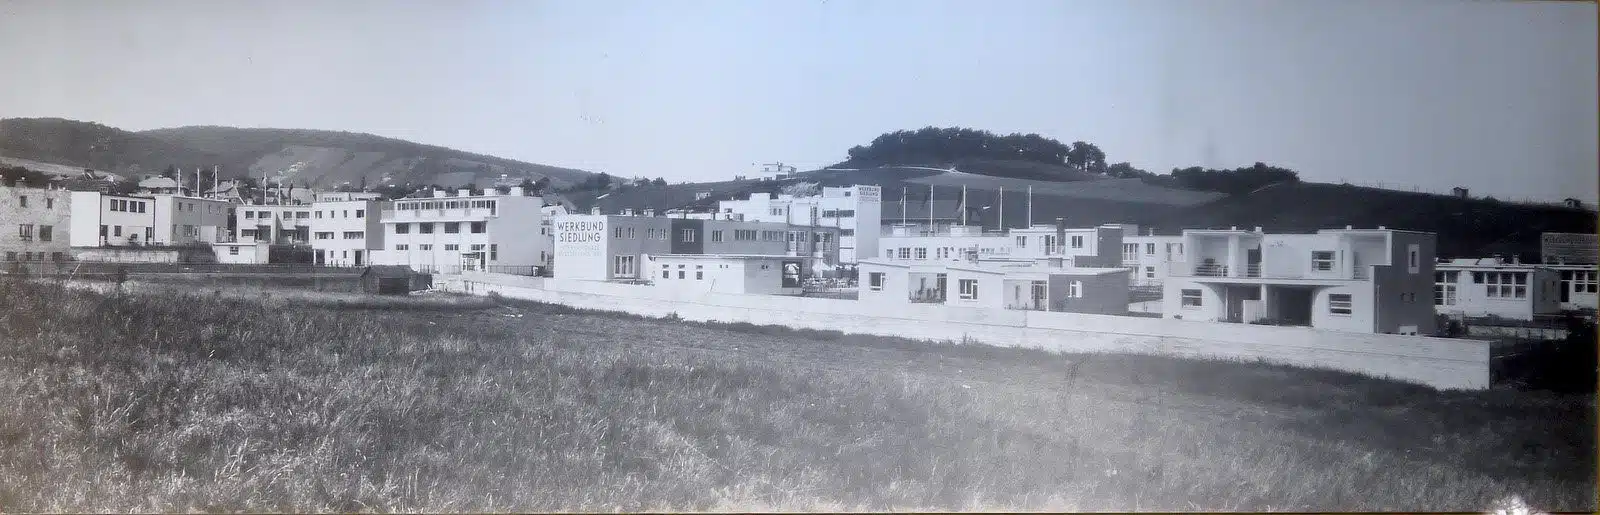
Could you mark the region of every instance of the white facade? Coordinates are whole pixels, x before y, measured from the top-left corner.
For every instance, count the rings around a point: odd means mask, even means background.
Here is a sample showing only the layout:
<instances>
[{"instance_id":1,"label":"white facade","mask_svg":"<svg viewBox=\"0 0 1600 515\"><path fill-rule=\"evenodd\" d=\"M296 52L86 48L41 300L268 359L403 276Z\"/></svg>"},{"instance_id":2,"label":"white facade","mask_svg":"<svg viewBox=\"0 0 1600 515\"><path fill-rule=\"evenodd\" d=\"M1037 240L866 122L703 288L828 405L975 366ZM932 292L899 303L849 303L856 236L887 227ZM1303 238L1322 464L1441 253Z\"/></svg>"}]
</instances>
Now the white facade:
<instances>
[{"instance_id":1,"label":"white facade","mask_svg":"<svg viewBox=\"0 0 1600 515\"><path fill-rule=\"evenodd\" d=\"M824 187L820 195L798 198L790 195L754 194L745 200L719 201L718 212L723 215L735 215L745 221L776 222L800 226L830 227L840 229L839 257L840 263L855 263L861 259L878 256L880 247L882 195L880 186L857 185L846 187Z\"/></svg>"},{"instance_id":2,"label":"white facade","mask_svg":"<svg viewBox=\"0 0 1600 515\"><path fill-rule=\"evenodd\" d=\"M1014 248L1014 240L1001 233L985 233L979 226L953 226L947 231L931 232L918 227L897 226L890 228L892 232L879 239L881 254L869 258L882 260L962 262L987 257L1012 257Z\"/></svg>"},{"instance_id":3,"label":"white facade","mask_svg":"<svg viewBox=\"0 0 1600 515\"><path fill-rule=\"evenodd\" d=\"M153 196L153 214L154 240L157 244L174 245L205 244L228 241L234 238L229 226L229 219L234 213L234 204L221 200L172 195L159 194Z\"/></svg>"},{"instance_id":4,"label":"white facade","mask_svg":"<svg viewBox=\"0 0 1600 515\"><path fill-rule=\"evenodd\" d=\"M1120 266L1120 262L1114 259L1097 261L1098 256L1110 254L1120 243L1122 230L1119 225L1088 228L1058 228L1051 226L1012 229L1005 233L985 232L979 226L951 226L948 231L929 231L922 227L901 226L893 227L893 232L880 240L882 255L877 259L894 260L959 262L990 259L1019 259L1070 267L1077 263L1086 266L1111 267Z\"/></svg>"},{"instance_id":5,"label":"white facade","mask_svg":"<svg viewBox=\"0 0 1600 515\"><path fill-rule=\"evenodd\" d=\"M309 204L243 204L235 206L235 241L244 242L259 242L284 245L296 245L309 243L312 237L310 228L313 218L313 207Z\"/></svg>"},{"instance_id":6,"label":"white facade","mask_svg":"<svg viewBox=\"0 0 1600 515\"><path fill-rule=\"evenodd\" d=\"M74 247L85 247L141 245L155 241L156 209L154 197L104 194L91 191L73 191L71 195L71 217L70 244Z\"/></svg>"},{"instance_id":7,"label":"white facade","mask_svg":"<svg viewBox=\"0 0 1600 515\"><path fill-rule=\"evenodd\" d=\"M791 295L802 293L799 276L802 259L779 256L709 255L647 255L642 272L655 287L683 291L744 294Z\"/></svg>"},{"instance_id":8,"label":"white facade","mask_svg":"<svg viewBox=\"0 0 1600 515\"><path fill-rule=\"evenodd\" d=\"M1406 334L1432 334L1436 325L1432 297L1435 243L1433 234L1382 229L1323 230L1313 234L1266 234L1258 230L1186 230L1182 236L1186 260L1172 262L1168 279L1164 283L1163 313L1166 317L1205 321L1264 322L1285 325L1305 325L1330 330Z\"/></svg>"},{"instance_id":9,"label":"white facade","mask_svg":"<svg viewBox=\"0 0 1600 515\"><path fill-rule=\"evenodd\" d=\"M1561 274L1548 266L1505 263L1492 259L1459 259L1435 265L1434 302L1438 313L1458 317L1494 317L1517 320L1532 320L1538 315L1559 313L1563 306L1560 299Z\"/></svg>"},{"instance_id":10,"label":"white facade","mask_svg":"<svg viewBox=\"0 0 1600 515\"><path fill-rule=\"evenodd\" d=\"M1558 299L1563 310L1595 310L1600 307L1600 279L1600 266L1592 265L1548 265L1551 269L1556 270L1560 275L1560 283L1558 291Z\"/></svg>"},{"instance_id":11,"label":"white facade","mask_svg":"<svg viewBox=\"0 0 1600 515\"><path fill-rule=\"evenodd\" d=\"M372 263L382 265L404 265L440 273L453 273L465 270L482 270L526 274L541 264L541 253L549 254L545 239L536 236L542 221L542 198L523 195L520 188L512 188L511 194L499 195L490 190L483 195L472 195L466 190L459 190L455 196L448 196L442 191L435 191L432 198L394 200L392 208L383 210L380 219L385 248L374 252Z\"/></svg>"},{"instance_id":12,"label":"white facade","mask_svg":"<svg viewBox=\"0 0 1600 515\"><path fill-rule=\"evenodd\" d=\"M858 301L878 306L898 304L928 303L981 308L1109 314L1121 314L1127 311L1129 295L1127 268L1111 268L1043 267L1028 263L1005 265L990 263L973 264L931 261L922 262L869 259L861 262Z\"/></svg>"},{"instance_id":13,"label":"white facade","mask_svg":"<svg viewBox=\"0 0 1600 515\"><path fill-rule=\"evenodd\" d=\"M1132 270L1133 284L1143 286L1159 286L1168 275L1171 263L1186 261L1183 249L1183 236L1124 235L1121 254L1122 264Z\"/></svg>"},{"instance_id":14,"label":"white facade","mask_svg":"<svg viewBox=\"0 0 1600 515\"><path fill-rule=\"evenodd\" d=\"M373 252L385 249L385 233L380 214L393 204L374 200L353 199L318 201L309 206L313 216L310 221L311 243L314 250L313 263L336 266L364 266L372 263ZM352 193L318 195L320 198L348 198Z\"/></svg>"}]
</instances>

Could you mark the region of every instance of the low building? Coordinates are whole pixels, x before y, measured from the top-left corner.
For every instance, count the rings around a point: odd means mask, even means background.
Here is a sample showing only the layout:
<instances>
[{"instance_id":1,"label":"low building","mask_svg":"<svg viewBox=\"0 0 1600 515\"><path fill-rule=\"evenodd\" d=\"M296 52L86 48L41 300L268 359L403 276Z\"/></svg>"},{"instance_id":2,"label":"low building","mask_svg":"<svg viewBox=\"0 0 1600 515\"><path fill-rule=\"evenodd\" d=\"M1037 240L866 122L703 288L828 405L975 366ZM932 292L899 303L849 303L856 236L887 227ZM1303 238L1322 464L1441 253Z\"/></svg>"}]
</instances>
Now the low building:
<instances>
[{"instance_id":1,"label":"low building","mask_svg":"<svg viewBox=\"0 0 1600 515\"><path fill-rule=\"evenodd\" d=\"M1044 263L1054 260L1068 266L1110 268L1122 266L1120 250L1123 229L1119 224L1085 228L1069 228L1059 219L1057 225L1036 225L1030 228L1018 228L1003 232L985 232L978 226L951 225L941 230L929 230L924 226L904 225L893 227L889 234L881 238L879 243L884 252L880 259L921 261L966 262L982 259L1006 258L1029 259Z\"/></svg>"},{"instance_id":2,"label":"low building","mask_svg":"<svg viewBox=\"0 0 1600 515\"><path fill-rule=\"evenodd\" d=\"M716 293L778 295L798 295L804 290L801 281L802 258L768 255L667 254L646 256L644 269L651 284L657 287L681 291Z\"/></svg>"},{"instance_id":3,"label":"low building","mask_svg":"<svg viewBox=\"0 0 1600 515\"><path fill-rule=\"evenodd\" d=\"M155 194L153 208L154 245L190 246L237 240L231 231L230 222L234 215L235 204L220 200L177 195Z\"/></svg>"},{"instance_id":4,"label":"low building","mask_svg":"<svg viewBox=\"0 0 1600 515\"><path fill-rule=\"evenodd\" d=\"M1592 264L1585 265L1547 265L1560 274L1560 282L1557 293L1561 308L1565 310L1584 310L1593 311L1600 307L1600 294L1596 294L1600 285L1600 267Z\"/></svg>"},{"instance_id":5,"label":"low building","mask_svg":"<svg viewBox=\"0 0 1600 515\"><path fill-rule=\"evenodd\" d=\"M218 263L227 264L264 264L270 262L270 254L271 244L263 242L227 242L223 243L212 243L211 247Z\"/></svg>"},{"instance_id":6,"label":"low building","mask_svg":"<svg viewBox=\"0 0 1600 515\"><path fill-rule=\"evenodd\" d=\"M70 233L72 212L70 208L71 192L61 189L0 186L0 218L10 227L0 227L0 251L8 262L62 261L70 258Z\"/></svg>"},{"instance_id":7,"label":"low building","mask_svg":"<svg viewBox=\"0 0 1600 515\"><path fill-rule=\"evenodd\" d=\"M242 204L235 207L235 241L246 242L260 242L281 245L309 245L313 236L311 229L313 210L311 204Z\"/></svg>"},{"instance_id":8,"label":"low building","mask_svg":"<svg viewBox=\"0 0 1600 515\"><path fill-rule=\"evenodd\" d=\"M414 271L409 267L393 265L377 265L366 267L360 278L361 287L364 292L385 295L406 295L413 291L425 290L431 288L431 276Z\"/></svg>"},{"instance_id":9,"label":"low building","mask_svg":"<svg viewBox=\"0 0 1600 515\"><path fill-rule=\"evenodd\" d=\"M1171 263L1186 261L1183 250L1182 235L1141 235L1124 233L1121 256L1122 265L1130 269L1133 274L1133 282L1135 286L1160 286L1169 273Z\"/></svg>"},{"instance_id":10,"label":"low building","mask_svg":"<svg viewBox=\"0 0 1600 515\"><path fill-rule=\"evenodd\" d=\"M1314 234L1267 234L1259 230L1185 230L1182 235L1186 259L1172 262L1168 279L1164 282L1163 315L1188 320L1296 325L1337 331L1433 335L1437 317L1429 297L1434 284L1435 236L1429 233L1383 229L1347 229L1318 231Z\"/></svg>"},{"instance_id":11,"label":"low building","mask_svg":"<svg viewBox=\"0 0 1600 515\"><path fill-rule=\"evenodd\" d=\"M880 260L866 260L859 263L861 279L858 299L863 302L884 303L928 303L986 308L1107 314L1122 314L1127 312L1129 301L1129 271L1124 268L1049 267L1030 264L915 262Z\"/></svg>"},{"instance_id":12,"label":"low building","mask_svg":"<svg viewBox=\"0 0 1600 515\"><path fill-rule=\"evenodd\" d=\"M1561 275L1557 270L1537 264L1508 263L1498 258L1458 259L1435 265L1434 305L1437 312L1454 317L1491 317L1515 320L1532 320L1539 316L1559 313L1562 309L1560 297Z\"/></svg>"},{"instance_id":13,"label":"low building","mask_svg":"<svg viewBox=\"0 0 1600 515\"><path fill-rule=\"evenodd\" d=\"M719 215L744 221L781 223L801 227L825 227L834 229L838 257L836 263L853 264L860 258L876 257L878 253L878 240L882 232L881 212L883 208L881 187L869 185L853 185L844 187L821 187L815 195L797 196L786 194L760 193L750 195L747 199L718 201L716 213L682 213L685 218L715 219Z\"/></svg>"}]
</instances>

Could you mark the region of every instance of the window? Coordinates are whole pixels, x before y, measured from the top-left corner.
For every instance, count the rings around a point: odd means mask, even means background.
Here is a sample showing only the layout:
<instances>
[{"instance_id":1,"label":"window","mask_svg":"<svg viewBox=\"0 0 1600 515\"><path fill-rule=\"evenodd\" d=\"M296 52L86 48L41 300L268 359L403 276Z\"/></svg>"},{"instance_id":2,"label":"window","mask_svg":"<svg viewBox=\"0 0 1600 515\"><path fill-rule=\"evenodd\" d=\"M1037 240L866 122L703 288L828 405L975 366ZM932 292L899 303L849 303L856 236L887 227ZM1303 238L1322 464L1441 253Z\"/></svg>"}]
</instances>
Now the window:
<instances>
[{"instance_id":1,"label":"window","mask_svg":"<svg viewBox=\"0 0 1600 515\"><path fill-rule=\"evenodd\" d=\"M1156 243L1145 243L1145 255L1154 255L1156 251Z\"/></svg>"},{"instance_id":2,"label":"window","mask_svg":"<svg viewBox=\"0 0 1600 515\"><path fill-rule=\"evenodd\" d=\"M1459 272L1453 271L1435 273L1434 298L1435 305L1455 305L1457 294L1457 281L1459 277Z\"/></svg>"},{"instance_id":3,"label":"window","mask_svg":"<svg viewBox=\"0 0 1600 515\"><path fill-rule=\"evenodd\" d=\"M875 291L881 291L884 286L884 278L885 274L881 272L871 272L869 275L869 289Z\"/></svg>"},{"instance_id":4,"label":"window","mask_svg":"<svg viewBox=\"0 0 1600 515\"><path fill-rule=\"evenodd\" d=\"M1122 245L1123 259L1125 261L1135 261L1137 258L1137 254L1138 244L1134 243L1125 243Z\"/></svg>"},{"instance_id":5,"label":"window","mask_svg":"<svg viewBox=\"0 0 1600 515\"><path fill-rule=\"evenodd\" d=\"M1528 273L1522 272L1493 272L1481 273L1475 274L1483 274L1485 279L1486 296L1492 298L1499 298L1522 299L1527 298L1526 282Z\"/></svg>"},{"instance_id":6,"label":"window","mask_svg":"<svg viewBox=\"0 0 1600 515\"><path fill-rule=\"evenodd\" d=\"M471 244L469 250L475 252L480 252L484 250L486 246L485 244Z\"/></svg>"},{"instance_id":7,"label":"window","mask_svg":"<svg viewBox=\"0 0 1600 515\"><path fill-rule=\"evenodd\" d=\"M1420 244L1409 244L1407 253L1408 257L1408 269L1409 273L1414 274L1419 273L1420 269Z\"/></svg>"},{"instance_id":8,"label":"window","mask_svg":"<svg viewBox=\"0 0 1600 515\"><path fill-rule=\"evenodd\" d=\"M695 279L698 280L703 280L703 271L698 269L700 265L697 265L697 269L695 272Z\"/></svg>"},{"instance_id":9,"label":"window","mask_svg":"<svg viewBox=\"0 0 1600 515\"><path fill-rule=\"evenodd\" d=\"M323 211L319 210L315 212L315 218L318 219L323 219L324 215Z\"/></svg>"},{"instance_id":10,"label":"window","mask_svg":"<svg viewBox=\"0 0 1600 515\"><path fill-rule=\"evenodd\" d=\"M407 251L410 247L406 244L396 244L395 246L395 250L400 251Z\"/></svg>"},{"instance_id":11,"label":"window","mask_svg":"<svg viewBox=\"0 0 1600 515\"><path fill-rule=\"evenodd\" d=\"M6 261L17 261L17 253L13 251L6 251Z\"/></svg>"},{"instance_id":12,"label":"window","mask_svg":"<svg viewBox=\"0 0 1600 515\"><path fill-rule=\"evenodd\" d=\"M1186 308L1197 308L1202 306L1202 292L1198 289L1183 289L1181 292L1181 307Z\"/></svg>"},{"instance_id":13,"label":"window","mask_svg":"<svg viewBox=\"0 0 1600 515\"><path fill-rule=\"evenodd\" d=\"M616 256L614 264L613 275L623 277L633 276L636 272L634 267L635 261L635 256L627 255L629 256Z\"/></svg>"},{"instance_id":14,"label":"window","mask_svg":"<svg viewBox=\"0 0 1600 515\"><path fill-rule=\"evenodd\" d=\"M239 253L239 247L237 246L230 246L229 249L229 254L232 255L238 255Z\"/></svg>"},{"instance_id":15,"label":"window","mask_svg":"<svg viewBox=\"0 0 1600 515\"><path fill-rule=\"evenodd\" d=\"M1083 236L1072 236L1070 240L1072 248L1076 249L1083 248Z\"/></svg>"},{"instance_id":16,"label":"window","mask_svg":"<svg viewBox=\"0 0 1600 515\"><path fill-rule=\"evenodd\" d=\"M358 209L356 210L355 211L355 218L364 218L364 214L365 210L363 209Z\"/></svg>"},{"instance_id":17,"label":"window","mask_svg":"<svg viewBox=\"0 0 1600 515\"><path fill-rule=\"evenodd\" d=\"M894 250L892 249L885 249L884 252L884 258L889 259L895 258L894 257Z\"/></svg>"},{"instance_id":18,"label":"window","mask_svg":"<svg viewBox=\"0 0 1600 515\"><path fill-rule=\"evenodd\" d=\"M927 248L923 247L919 247L915 249L915 253L916 259L922 260L927 258L928 254L927 252Z\"/></svg>"},{"instance_id":19,"label":"window","mask_svg":"<svg viewBox=\"0 0 1600 515\"><path fill-rule=\"evenodd\" d=\"M1318 271L1329 271L1333 270L1334 264L1334 251L1312 251L1312 269Z\"/></svg>"},{"instance_id":20,"label":"window","mask_svg":"<svg viewBox=\"0 0 1600 515\"><path fill-rule=\"evenodd\" d=\"M476 234L480 234L486 232L486 222L470 222L470 232Z\"/></svg>"},{"instance_id":21,"label":"window","mask_svg":"<svg viewBox=\"0 0 1600 515\"><path fill-rule=\"evenodd\" d=\"M256 236L257 230L253 229L244 229L240 231L240 237L246 239L254 239Z\"/></svg>"},{"instance_id":22,"label":"window","mask_svg":"<svg viewBox=\"0 0 1600 515\"><path fill-rule=\"evenodd\" d=\"M492 261L497 260L498 252L498 248L497 244L490 244L489 248L490 252L490 260ZM541 255L543 254L541 251Z\"/></svg>"},{"instance_id":23,"label":"window","mask_svg":"<svg viewBox=\"0 0 1600 515\"><path fill-rule=\"evenodd\" d=\"M635 227L626 227L626 235L627 239L635 239Z\"/></svg>"},{"instance_id":24,"label":"window","mask_svg":"<svg viewBox=\"0 0 1600 515\"><path fill-rule=\"evenodd\" d=\"M667 269L667 265L663 265L662 278L665 279L669 279L671 278L670 274L670 270Z\"/></svg>"},{"instance_id":25,"label":"window","mask_svg":"<svg viewBox=\"0 0 1600 515\"><path fill-rule=\"evenodd\" d=\"M19 224L19 238L23 241L31 241L33 238L33 224Z\"/></svg>"},{"instance_id":26,"label":"window","mask_svg":"<svg viewBox=\"0 0 1600 515\"><path fill-rule=\"evenodd\" d=\"M961 279L958 281L959 289L959 297L962 299L976 299L978 294L978 281L974 279Z\"/></svg>"},{"instance_id":27,"label":"window","mask_svg":"<svg viewBox=\"0 0 1600 515\"><path fill-rule=\"evenodd\" d=\"M254 219L255 217L255 212L253 211L245 211L244 214L246 219Z\"/></svg>"},{"instance_id":28,"label":"window","mask_svg":"<svg viewBox=\"0 0 1600 515\"><path fill-rule=\"evenodd\" d=\"M118 237L122 237L122 226L118 225L113 227L113 232L114 232L113 236Z\"/></svg>"},{"instance_id":29,"label":"window","mask_svg":"<svg viewBox=\"0 0 1600 515\"><path fill-rule=\"evenodd\" d=\"M399 223L394 225L394 234L410 234L410 223Z\"/></svg>"},{"instance_id":30,"label":"window","mask_svg":"<svg viewBox=\"0 0 1600 515\"><path fill-rule=\"evenodd\" d=\"M451 251L459 251L459 244L444 244L443 250L448 252Z\"/></svg>"},{"instance_id":31,"label":"window","mask_svg":"<svg viewBox=\"0 0 1600 515\"><path fill-rule=\"evenodd\" d=\"M434 231L434 223L424 222L418 224L420 234L432 234Z\"/></svg>"},{"instance_id":32,"label":"window","mask_svg":"<svg viewBox=\"0 0 1600 515\"><path fill-rule=\"evenodd\" d=\"M1016 247L1021 248L1026 248L1026 240L1027 240L1026 236L1016 236Z\"/></svg>"},{"instance_id":33,"label":"window","mask_svg":"<svg viewBox=\"0 0 1600 515\"><path fill-rule=\"evenodd\" d=\"M19 200L20 206L25 208L28 207L28 197L24 195L23 196L19 196Z\"/></svg>"},{"instance_id":34,"label":"window","mask_svg":"<svg viewBox=\"0 0 1600 515\"><path fill-rule=\"evenodd\" d=\"M1069 282L1068 287L1067 296L1073 298L1081 298L1083 295L1083 285L1082 281L1075 281L1077 280Z\"/></svg>"},{"instance_id":35,"label":"window","mask_svg":"<svg viewBox=\"0 0 1600 515\"><path fill-rule=\"evenodd\" d=\"M45 208L48 209L53 209L54 202L54 198L46 198L45 201Z\"/></svg>"},{"instance_id":36,"label":"window","mask_svg":"<svg viewBox=\"0 0 1600 515\"><path fill-rule=\"evenodd\" d=\"M695 231L692 229L683 229L681 232L681 241L686 243L691 242L695 242Z\"/></svg>"},{"instance_id":37,"label":"window","mask_svg":"<svg viewBox=\"0 0 1600 515\"><path fill-rule=\"evenodd\" d=\"M418 246L419 250L424 251L430 251L434 248L432 244L419 244Z\"/></svg>"},{"instance_id":38,"label":"window","mask_svg":"<svg viewBox=\"0 0 1600 515\"><path fill-rule=\"evenodd\" d=\"M1352 298L1351 294L1329 294L1329 313L1339 315L1350 315L1352 312Z\"/></svg>"},{"instance_id":39,"label":"window","mask_svg":"<svg viewBox=\"0 0 1600 515\"><path fill-rule=\"evenodd\" d=\"M62 261L64 256L62 252L51 252L51 261Z\"/></svg>"},{"instance_id":40,"label":"window","mask_svg":"<svg viewBox=\"0 0 1600 515\"><path fill-rule=\"evenodd\" d=\"M345 231L343 234L343 239L348 240L359 240L364 238L364 231Z\"/></svg>"},{"instance_id":41,"label":"window","mask_svg":"<svg viewBox=\"0 0 1600 515\"><path fill-rule=\"evenodd\" d=\"M622 239L622 229L620 226L613 229L613 239Z\"/></svg>"},{"instance_id":42,"label":"window","mask_svg":"<svg viewBox=\"0 0 1600 515\"><path fill-rule=\"evenodd\" d=\"M456 234L460 232L459 222L444 222L444 232L447 234Z\"/></svg>"},{"instance_id":43,"label":"window","mask_svg":"<svg viewBox=\"0 0 1600 515\"><path fill-rule=\"evenodd\" d=\"M1155 278L1156 274L1155 267L1151 266L1147 266L1145 269L1145 278Z\"/></svg>"},{"instance_id":44,"label":"window","mask_svg":"<svg viewBox=\"0 0 1600 515\"><path fill-rule=\"evenodd\" d=\"M711 231L710 240L712 242L723 242L723 230L715 230Z\"/></svg>"},{"instance_id":45,"label":"window","mask_svg":"<svg viewBox=\"0 0 1600 515\"><path fill-rule=\"evenodd\" d=\"M306 211L301 211L296 213L296 219L303 219L310 218L310 212Z\"/></svg>"},{"instance_id":46,"label":"window","mask_svg":"<svg viewBox=\"0 0 1600 515\"><path fill-rule=\"evenodd\" d=\"M908 247L903 247L898 249L898 258L903 259L909 259L911 255L911 249Z\"/></svg>"},{"instance_id":47,"label":"window","mask_svg":"<svg viewBox=\"0 0 1600 515\"><path fill-rule=\"evenodd\" d=\"M330 231L324 232L317 232L314 237L319 240L330 240L334 238L334 233Z\"/></svg>"}]
</instances>

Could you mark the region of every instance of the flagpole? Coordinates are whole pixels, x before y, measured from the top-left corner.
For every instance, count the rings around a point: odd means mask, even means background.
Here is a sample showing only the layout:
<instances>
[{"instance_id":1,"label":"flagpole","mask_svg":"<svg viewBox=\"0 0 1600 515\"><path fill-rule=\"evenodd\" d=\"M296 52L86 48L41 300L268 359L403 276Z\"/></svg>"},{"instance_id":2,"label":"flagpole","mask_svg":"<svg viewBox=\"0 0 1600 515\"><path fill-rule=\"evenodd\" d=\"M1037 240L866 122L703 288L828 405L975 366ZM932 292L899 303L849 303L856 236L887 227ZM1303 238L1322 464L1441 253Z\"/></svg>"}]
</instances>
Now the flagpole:
<instances>
[{"instance_id":1,"label":"flagpole","mask_svg":"<svg viewBox=\"0 0 1600 515\"><path fill-rule=\"evenodd\" d=\"M927 227L928 234L933 234L935 226L933 213L934 207L933 200L934 202L934 184L929 184L930 190L927 204L928 222L928 229Z\"/></svg>"},{"instance_id":2,"label":"flagpole","mask_svg":"<svg viewBox=\"0 0 1600 515\"><path fill-rule=\"evenodd\" d=\"M1005 231L1003 212L1004 210L1004 190L1002 185L999 189L998 225L997 229L1003 232Z\"/></svg>"},{"instance_id":3,"label":"flagpole","mask_svg":"<svg viewBox=\"0 0 1600 515\"><path fill-rule=\"evenodd\" d=\"M961 222L964 228L968 224L967 210L967 189L965 184L963 184L961 202Z\"/></svg>"},{"instance_id":4,"label":"flagpole","mask_svg":"<svg viewBox=\"0 0 1600 515\"><path fill-rule=\"evenodd\" d=\"M1032 186L1029 184L1027 192L1027 220L1028 228L1032 228Z\"/></svg>"},{"instance_id":5,"label":"flagpole","mask_svg":"<svg viewBox=\"0 0 1600 515\"><path fill-rule=\"evenodd\" d=\"M903 225L907 223L906 201L907 187L903 186L902 191L902 211L901 224Z\"/></svg>"}]
</instances>

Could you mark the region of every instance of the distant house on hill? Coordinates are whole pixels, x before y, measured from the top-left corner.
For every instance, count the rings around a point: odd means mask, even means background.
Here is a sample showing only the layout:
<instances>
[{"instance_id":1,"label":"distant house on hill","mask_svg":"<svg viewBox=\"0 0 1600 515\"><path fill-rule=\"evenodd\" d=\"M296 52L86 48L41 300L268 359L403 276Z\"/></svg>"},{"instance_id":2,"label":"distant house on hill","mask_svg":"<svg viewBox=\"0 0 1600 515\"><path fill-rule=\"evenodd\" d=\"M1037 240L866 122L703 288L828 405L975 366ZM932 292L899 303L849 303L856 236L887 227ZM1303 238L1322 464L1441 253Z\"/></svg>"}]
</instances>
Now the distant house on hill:
<instances>
[{"instance_id":1,"label":"distant house on hill","mask_svg":"<svg viewBox=\"0 0 1600 515\"><path fill-rule=\"evenodd\" d=\"M160 194L187 195L189 190L181 185L176 179L158 176L147 176L138 182L138 187L141 192L147 194Z\"/></svg>"}]
</instances>

